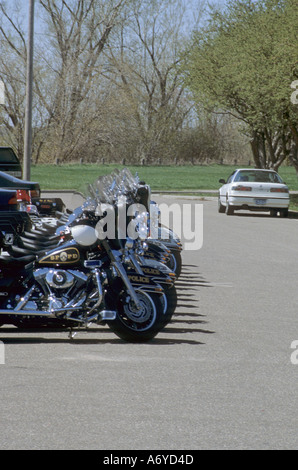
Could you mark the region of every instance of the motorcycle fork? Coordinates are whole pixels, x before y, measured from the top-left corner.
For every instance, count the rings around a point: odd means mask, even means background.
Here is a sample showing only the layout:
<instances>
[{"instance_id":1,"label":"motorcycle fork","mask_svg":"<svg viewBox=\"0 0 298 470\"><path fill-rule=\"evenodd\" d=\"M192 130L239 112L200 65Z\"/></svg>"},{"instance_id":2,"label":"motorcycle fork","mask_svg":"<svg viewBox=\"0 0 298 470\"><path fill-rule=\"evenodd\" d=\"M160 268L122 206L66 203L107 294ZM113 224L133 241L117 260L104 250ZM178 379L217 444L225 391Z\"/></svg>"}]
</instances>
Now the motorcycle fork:
<instances>
[{"instance_id":1,"label":"motorcycle fork","mask_svg":"<svg viewBox=\"0 0 298 470\"><path fill-rule=\"evenodd\" d=\"M108 254L111 261L112 266L114 267L119 275L123 281L137 309L140 309L141 307L138 296L137 295L132 285L122 264L119 253L116 251L111 249L108 244L104 239L103 241L103 245L106 250L107 254Z\"/></svg>"},{"instance_id":2,"label":"motorcycle fork","mask_svg":"<svg viewBox=\"0 0 298 470\"><path fill-rule=\"evenodd\" d=\"M138 274L143 275L144 275L144 273L134 254L133 253L129 253L129 259L134 268Z\"/></svg>"}]
</instances>

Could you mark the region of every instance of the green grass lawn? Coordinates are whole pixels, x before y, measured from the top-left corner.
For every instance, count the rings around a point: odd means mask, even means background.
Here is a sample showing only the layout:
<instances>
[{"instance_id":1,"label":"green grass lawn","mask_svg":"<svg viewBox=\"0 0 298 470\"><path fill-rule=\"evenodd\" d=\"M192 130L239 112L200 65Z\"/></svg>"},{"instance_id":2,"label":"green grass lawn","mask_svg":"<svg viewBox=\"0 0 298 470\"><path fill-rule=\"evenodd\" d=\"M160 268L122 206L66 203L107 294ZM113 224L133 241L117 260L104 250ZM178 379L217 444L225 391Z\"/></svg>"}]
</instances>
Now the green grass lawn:
<instances>
[{"instance_id":1,"label":"green grass lawn","mask_svg":"<svg viewBox=\"0 0 298 470\"><path fill-rule=\"evenodd\" d=\"M290 195L290 209L294 211L298 211L298 195Z\"/></svg>"},{"instance_id":2,"label":"green grass lawn","mask_svg":"<svg viewBox=\"0 0 298 470\"><path fill-rule=\"evenodd\" d=\"M133 175L137 172L140 178L150 185L153 191L188 191L211 190L217 191L220 187L219 178L227 179L230 174L235 170L236 166L222 165L198 166L173 166L129 167ZM51 165L42 165L32 166L31 171L31 180L39 183L42 190L63 190L75 190L84 193L87 184L95 181L100 175L109 174L117 166L113 165L74 165L61 166ZM279 172L282 177L292 191L298 191L298 179L294 167L283 166ZM293 202L298 205L298 198L293 196ZM116 168L122 169L121 165Z\"/></svg>"},{"instance_id":3,"label":"green grass lawn","mask_svg":"<svg viewBox=\"0 0 298 470\"><path fill-rule=\"evenodd\" d=\"M140 178L150 184L152 190L160 191L163 190L188 190L211 189L216 189L221 185L218 184L218 178L228 176L231 171L226 166L225 168L217 166L208 167L200 166L181 166L177 167L165 166L159 166L157 167L129 167L133 175L137 172ZM31 179L40 183L42 189L73 189L84 192L86 184L92 182L101 175L108 174L115 168L115 165L64 165L58 167L54 165L40 165L32 167L31 174ZM116 168L122 169L121 165Z\"/></svg>"},{"instance_id":4,"label":"green grass lawn","mask_svg":"<svg viewBox=\"0 0 298 470\"><path fill-rule=\"evenodd\" d=\"M209 166L177 166L129 167L133 174L137 172L140 178L145 180L151 186L152 190L160 191L179 190L216 190L220 187L219 178L226 178L234 171L235 167L226 165L211 165ZM51 165L39 165L31 167L31 180L39 182L42 189L71 189L79 191L84 191L86 184L92 182L101 175L108 174L117 166L113 165L65 165L61 166ZM288 185L291 190L298 190L298 180L294 167L285 167L281 168L279 173ZM116 168L122 169L120 165Z\"/></svg>"}]
</instances>

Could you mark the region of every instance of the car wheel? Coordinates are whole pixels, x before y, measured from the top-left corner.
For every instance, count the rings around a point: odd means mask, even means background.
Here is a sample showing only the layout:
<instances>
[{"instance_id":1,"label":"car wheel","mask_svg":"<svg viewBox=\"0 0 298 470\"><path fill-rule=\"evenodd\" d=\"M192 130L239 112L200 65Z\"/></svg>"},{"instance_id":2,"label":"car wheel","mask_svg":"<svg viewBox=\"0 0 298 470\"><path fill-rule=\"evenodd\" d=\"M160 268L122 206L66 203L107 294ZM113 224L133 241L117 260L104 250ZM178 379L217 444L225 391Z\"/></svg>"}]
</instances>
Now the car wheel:
<instances>
[{"instance_id":1,"label":"car wheel","mask_svg":"<svg viewBox=\"0 0 298 470\"><path fill-rule=\"evenodd\" d=\"M226 215L232 215L234 214L234 210L229 204L228 199L227 199L225 211Z\"/></svg>"},{"instance_id":2,"label":"car wheel","mask_svg":"<svg viewBox=\"0 0 298 470\"><path fill-rule=\"evenodd\" d=\"M270 216L273 217L277 217L278 213L278 211L274 209L270 210Z\"/></svg>"},{"instance_id":3,"label":"car wheel","mask_svg":"<svg viewBox=\"0 0 298 470\"><path fill-rule=\"evenodd\" d=\"M284 209L280 211L280 216L284 218L288 217L288 209Z\"/></svg>"},{"instance_id":4,"label":"car wheel","mask_svg":"<svg viewBox=\"0 0 298 470\"><path fill-rule=\"evenodd\" d=\"M218 199L218 212L221 213L225 213L225 206L222 205L220 200L220 196Z\"/></svg>"}]
</instances>

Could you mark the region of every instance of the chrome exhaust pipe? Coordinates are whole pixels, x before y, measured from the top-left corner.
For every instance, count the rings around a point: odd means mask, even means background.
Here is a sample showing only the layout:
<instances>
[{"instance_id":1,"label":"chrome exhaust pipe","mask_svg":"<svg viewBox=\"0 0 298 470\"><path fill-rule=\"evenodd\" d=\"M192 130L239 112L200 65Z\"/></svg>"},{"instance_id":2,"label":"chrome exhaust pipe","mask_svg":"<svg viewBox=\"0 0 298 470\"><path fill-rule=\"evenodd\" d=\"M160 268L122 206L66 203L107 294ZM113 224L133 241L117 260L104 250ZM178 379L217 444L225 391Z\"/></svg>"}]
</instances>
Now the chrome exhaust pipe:
<instances>
[{"instance_id":1,"label":"chrome exhaust pipe","mask_svg":"<svg viewBox=\"0 0 298 470\"><path fill-rule=\"evenodd\" d=\"M48 312L35 310L33 311L27 310L23 310L1 309L0 312L0 319L2 315L25 316L40 316L49 318L53 318L57 319L56 313L60 313L65 312L66 309L58 309L54 312ZM95 320L99 322L115 320L117 312L112 310L102 310L100 312L88 317L85 319L74 318L70 316L67 316L63 319L67 320L71 320L83 323ZM72 308L68 310L73 310Z\"/></svg>"},{"instance_id":2,"label":"chrome exhaust pipe","mask_svg":"<svg viewBox=\"0 0 298 470\"><path fill-rule=\"evenodd\" d=\"M54 312L49 312L34 310L33 311L29 310L23 310L1 309L0 311L0 315L8 315L27 316L41 316L51 318L57 318Z\"/></svg>"},{"instance_id":3,"label":"chrome exhaust pipe","mask_svg":"<svg viewBox=\"0 0 298 470\"><path fill-rule=\"evenodd\" d=\"M31 310L11 309L1 309L0 312L0 318L2 314L3 315L7 315L28 316L39 316L51 318L58 318L56 314L62 314L68 311L69 312L73 312L74 310L78 311L83 309L81 308L77 308L69 307L67 308L58 308L48 311Z\"/></svg>"}]
</instances>

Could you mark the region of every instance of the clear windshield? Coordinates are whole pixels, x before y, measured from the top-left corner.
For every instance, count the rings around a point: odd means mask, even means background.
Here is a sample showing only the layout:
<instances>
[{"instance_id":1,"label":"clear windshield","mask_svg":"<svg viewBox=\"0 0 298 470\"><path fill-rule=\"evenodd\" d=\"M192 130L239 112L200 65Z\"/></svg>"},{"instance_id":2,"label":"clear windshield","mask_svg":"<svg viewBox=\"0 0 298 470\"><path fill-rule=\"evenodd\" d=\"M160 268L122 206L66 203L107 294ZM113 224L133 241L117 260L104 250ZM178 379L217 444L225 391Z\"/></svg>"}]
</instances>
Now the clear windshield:
<instances>
[{"instance_id":1,"label":"clear windshield","mask_svg":"<svg viewBox=\"0 0 298 470\"><path fill-rule=\"evenodd\" d=\"M88 185L87 190L87 197L94 199L98 203L104 203L111 204L115 203L119 195L130 197L136 193L138 186L138 178L133 176L129 169L125 168L121 170L116 169L110 174L98 177L93 183Z\"/></svg>"}]
</instances>

